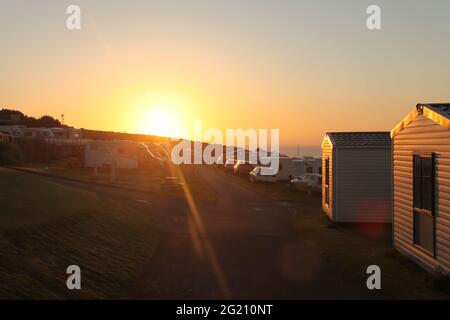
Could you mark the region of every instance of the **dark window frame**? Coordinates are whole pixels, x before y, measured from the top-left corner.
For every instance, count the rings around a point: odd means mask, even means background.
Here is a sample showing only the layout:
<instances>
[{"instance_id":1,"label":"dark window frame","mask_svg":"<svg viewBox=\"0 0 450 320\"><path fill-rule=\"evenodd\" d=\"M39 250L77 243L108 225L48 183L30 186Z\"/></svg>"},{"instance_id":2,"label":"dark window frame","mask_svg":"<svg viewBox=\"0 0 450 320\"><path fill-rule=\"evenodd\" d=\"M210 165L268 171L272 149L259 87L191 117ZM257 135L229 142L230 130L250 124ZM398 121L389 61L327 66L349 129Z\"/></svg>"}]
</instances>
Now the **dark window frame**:
<instances>
[{"instance_id":1,"label":"dark window frame","mask_svg":"<svg viewBox=\"0 0 450 320\"><path fill-rule=\"evenodd\" d=\"M330 182L330 157L325 157L325 167L324 165L325 171L325 201L326 205L330 205Z\"/></svg>"},{"instance_id":2,"label":"dark window frame","mask_svg":"<svg viewBox=\"0 0 450 320\"><path fill-rule=\"evenodd\" d=\"M435 153L413 153L412 166L413 188L413 245L423 252L436 258L436 229L435 206ZM431 223L432 233L431 248L426 248L418 239L417 233L421 227L418 225L419 221L423 221L425 219L432 219ZM423 173L427 171L425 159L429 161L429 175Z\"/></svg>"}]
</instances>

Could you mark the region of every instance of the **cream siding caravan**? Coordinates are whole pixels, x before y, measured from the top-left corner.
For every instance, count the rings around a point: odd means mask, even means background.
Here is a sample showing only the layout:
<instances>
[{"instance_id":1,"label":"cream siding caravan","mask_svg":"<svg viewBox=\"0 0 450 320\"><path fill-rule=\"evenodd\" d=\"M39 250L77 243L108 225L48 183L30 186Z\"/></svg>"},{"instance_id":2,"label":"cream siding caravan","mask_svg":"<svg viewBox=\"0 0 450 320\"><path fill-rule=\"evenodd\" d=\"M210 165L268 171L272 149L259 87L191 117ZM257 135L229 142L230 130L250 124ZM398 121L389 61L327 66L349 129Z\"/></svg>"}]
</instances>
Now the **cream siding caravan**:
<instances>
[{"instance_id":1,"label":"cream siding caravan","mask_svg":"<svg viewBox=\"0 0 450 320\"><path fill-rule=\"evenodd\" d=\"M450 110L450 104L420 104L391 131L393 146L393 241L395 249L411 258L426 269L448 273L450 269Z\"/></svg>"},{"instance_id":2,"label":"cream siding caravan","mask_svg":"<svg viewBox=\"0 0 450 320\"><path fill-rule=\"evenodd\" d=\"M292 170L292 176L297 177L299 177L305 174L321 174L322 172L321 165L322 167L322 162L321 158L305 157L304 158L298 159L293 159Z\"/></svg>"},{"instance_id":3,"label":"cream siding caravan","mask_svg":"<svg viewBox=\"0 0 450 320\"><path fill-rule=\"evenodd\" d=\"M285 156L277 156L278 164L278 170L276 174L274 176L276 181L290 181L295 174L295 168L294 163L295 159ZM264 157L263 160L262 164L260 163L259 167L264 166L271 166L267 164L272 160L270 157ZM261 156L259 159L261 160Z\"/></svg>"},{"instance_id":4,"label":"cream siding caravan","mask_svg":"<svg viewBox=\"0 0 450 320\"><path fill-rule=\"evenodd\" d=\"M391 223L391 142L389 132L332 132L326 134L322 144L322 209L333 222Z\"/></svg>"},{"instance_id":5,"label":"cream siding caravan","mask_svg":"<svg viewBox=\"0 0 450 320\"><path fill-rule=\"evenodd\" d=\"M138 168L138 157L137 152L138 144L130 141L106 140L94 140L86 143L85 150L85 167L100 167L104 165L115 165L117 168L134 169Z\"/></svg>"}]
</instances>

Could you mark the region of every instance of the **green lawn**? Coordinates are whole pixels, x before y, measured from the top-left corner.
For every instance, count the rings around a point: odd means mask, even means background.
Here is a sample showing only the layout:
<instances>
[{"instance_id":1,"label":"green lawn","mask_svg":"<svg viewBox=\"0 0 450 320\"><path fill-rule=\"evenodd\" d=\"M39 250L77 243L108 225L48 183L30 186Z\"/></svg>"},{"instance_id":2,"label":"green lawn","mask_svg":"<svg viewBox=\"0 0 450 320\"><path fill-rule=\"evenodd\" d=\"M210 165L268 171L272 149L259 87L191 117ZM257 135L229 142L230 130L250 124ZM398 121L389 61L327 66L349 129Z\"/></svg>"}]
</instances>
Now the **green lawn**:
<instances>
[{"instance_id":1,"label":"green lawn","mask_svg":"<svg viewBox=\"0 0 450 320\"><path fill-rule=\"evenodd\" d=\"M151 256L157 241L157 224L144 214L111 199L100 199L98 195L81 189L65 186L42 177L0 168L0 298L43 298L118 298L135 278L146 259ZM80 266L82 273L82 290L69 291L66 287L66 268L73 264Z\"/></svg>"}]
</instances>

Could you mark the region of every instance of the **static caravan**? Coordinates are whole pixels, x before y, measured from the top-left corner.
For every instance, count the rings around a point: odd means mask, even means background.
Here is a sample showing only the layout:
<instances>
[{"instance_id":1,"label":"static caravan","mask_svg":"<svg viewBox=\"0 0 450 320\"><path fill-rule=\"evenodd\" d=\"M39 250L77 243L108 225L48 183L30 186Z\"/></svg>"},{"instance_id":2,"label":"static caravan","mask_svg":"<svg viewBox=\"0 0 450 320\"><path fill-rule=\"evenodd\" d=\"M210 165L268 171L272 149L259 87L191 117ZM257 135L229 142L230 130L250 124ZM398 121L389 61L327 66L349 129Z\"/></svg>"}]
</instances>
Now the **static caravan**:
<instances>
[{"instance_id":1,"label":"static caravan","mask_svg":"<svg viewBox=\"0 0 450 320\"><path fill-rule=\"evenodd\" d=\"M134 169L138 168L138 143L129 141L109 140L94 140L86 143L85 148L85 166L90 167L100 167L104 165L110 165L115 164L117 168Z\"/></svg>"},{"instance_id":2,"label":"static caravan","mask_svg":"<svg viewBox=\"0 0 450 320\"><path fill-rule=\"evenodd\" d=\"M40 138L52 138L53 136L51 129L47 128L30 128L25 126L19 125L11 125L9 126L0 126L0 132L1 132L13 135L15 137Z\"/></svg>"},{"instance_id":3,"label":"static caravan","mask_svg":"<svg viewBox=\"0 0 450 320\"><path fill-rule=\"evenodd\" d=\"M28 128L22 128L21 130L22 132L24 137L31 138L53 138L53 132L48 128L30 128L26 127Z\"/></svg>"},{"instance_id":4,"label":"static caravan","mask_svg":"<svg viewBox=\"0 0 450 320\"><path fill-rule=\"evenodd\" d=\"M321 158L307 157L305 157L301 159L294 159L293 162L293 170L292 175L296 177L302 176L303 175L307 173L320 174L322 173L322 168L321 170L322 162Z\"/></svg>"},{"instance_id":5,"label":"static caravan","mask_svg":"<svg viewBox=\"0 0 450 320\"><path fill-rule=\"evenodd\" d=\"M276 181L289 181L293 177L291 176L295 176L294 171L294 158L292 158L285 156L280 155L279 157L277 154L276 158L278 161L278 170L276 174L274 176L276 177ZM263 166L267 167L270 166L266 163L270 163L271 159L271 157L259 157L259 166Z\"/></svg>"},{"instance_id":6,"label":"static caravan","mask_svg":"<svg viewBox=\"0 0 450 320\"><path fill-rule=\"evenodd\" d=\"M70 127L60 127L58 128L50 128L55 138L74 139L81 139L82 137L82 129L77 129Z\"/></svg>"},{"instance_id":7,"label":"static caravan","mask_svg":"<svg viewBox=\"0 0 450 320\"><path fill-rule=\"evenodd\" d=\"M278 158L279 162L279 169L276 175L277 179L277 181L290 181L293 176L294 176L294 172L293 159L289 157L283 157L281 156Z\"/></svg>"},{"instance_id":8,"label":"static caravan","mask_svg":"<svg viewBox=\"0 0 450 320\"><path fill-rule=\"evenodd\" d=\"M0 132L4 133L9 134L15 137L20 137L24 136L23 132L21 131L26 127L22 125L0 125Z\"/></svg>"},{"instance_id":9,"label":"static caravan","mask_svg":"<svg viewBox=\"0 0 450 320\"><path fill-rule=\"evenodd\" d=\"M331 132L326 134L322 144L322 208L326 215L334 222L367 223L391 223L391 141L389 132Z\"/></svg>"},{"instance_id":10,"label":"static caravan","mask_svg":"<svg viewBox=\"0 0 450 320\"><path fill-rule=\"evenodd\" d=\"M393 238L394 246L397 250L406 255L428 270L449 273L450 269L450 104L420 104L391 131L393 146Z\"/></svg>"},{"instance_id":11,"label":"static caravan","mask_svg":"<svg viewBox=\"0 0 450 320\"><path fill-rule=\"evenodd\" d=\"M308 157L304 157L303 160L305 164L305 173L321 174L322 172L321 167L322 169L322 162L321 158Z\"/></svg>"},{"instance_id":12,"label":"static caravan","mask_svg":"<svg viewBox=\"0 0 450 320\"><path fill-rule=\"evenodd\" d=\"M293 178L292 177L297 175L295 169L294 163L295 159L285 156L279 156L278 158L279 164L278 173L277 171L276 177L276 181L289 181Z\"/></svg>"},{"instance_id":13,"label":"static caravan","mask_svg":"<svg viewBox=\"0 0 450 320\"><path fill-rule=\"evenodd\" d=\"M13 142L13 136L9 134L0 132L0 144L8 144Z\"/></svg>"}]
</instances>

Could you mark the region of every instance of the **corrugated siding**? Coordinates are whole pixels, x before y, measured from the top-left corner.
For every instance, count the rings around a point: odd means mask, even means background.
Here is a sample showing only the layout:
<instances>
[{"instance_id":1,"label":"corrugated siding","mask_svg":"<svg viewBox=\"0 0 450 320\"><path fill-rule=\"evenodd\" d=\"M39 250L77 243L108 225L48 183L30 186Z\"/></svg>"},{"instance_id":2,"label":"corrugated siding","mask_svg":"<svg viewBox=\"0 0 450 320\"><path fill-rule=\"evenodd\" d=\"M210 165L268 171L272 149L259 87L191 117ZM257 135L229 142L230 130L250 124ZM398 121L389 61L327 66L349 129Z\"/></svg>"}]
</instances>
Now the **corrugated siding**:
<instances>
[{"instance_id":1,"label":"corrugated siding","mask_svg":"<svg viewBox=\"0 0 450 320\"><path fill-rule=\"evenodd\" d=\"M332 212L333 194L332 189L333 183L332 166L333 168L332 153L332 146L327 138L325 138L322 144L322 207L324 212L332 219ZM329 201L330 199L328 206L325 199L326 195L325 178L325 174L326 168L325 161L328 156L329 160L329 167L330 171L329 184L329 194L330 192Z\"/></svg>"},{"instance_id":2,"label":"corrugated siding","mask_svg":"<svg viewBox=\"0 0 450 320\"><path fill-rule=\"evenodd\" d=\"M394 246L400 251L412 257L418 262L430 270L440 267L445 271L450 272L450 131L420 114L406 127L393 138L393 182L394 188L393 192L394 232ZM435 205L436 227L435 233L436 237L436 259L413 246L413 192L412 157L414 152L435 152Z\"/></svg>"},{"instance_id":3,"label":"corrugated siding","mask_svg":"<svg viewBox=\"0 0 450 320\"><path fill-rule=\"evenodd\" d=\"M391 206L392 193L391 190L391 148L335 148L335 192L336 196L334 206L334 221L339 222L389 223L392 221Z\"/></svg>"}]
</instances>

